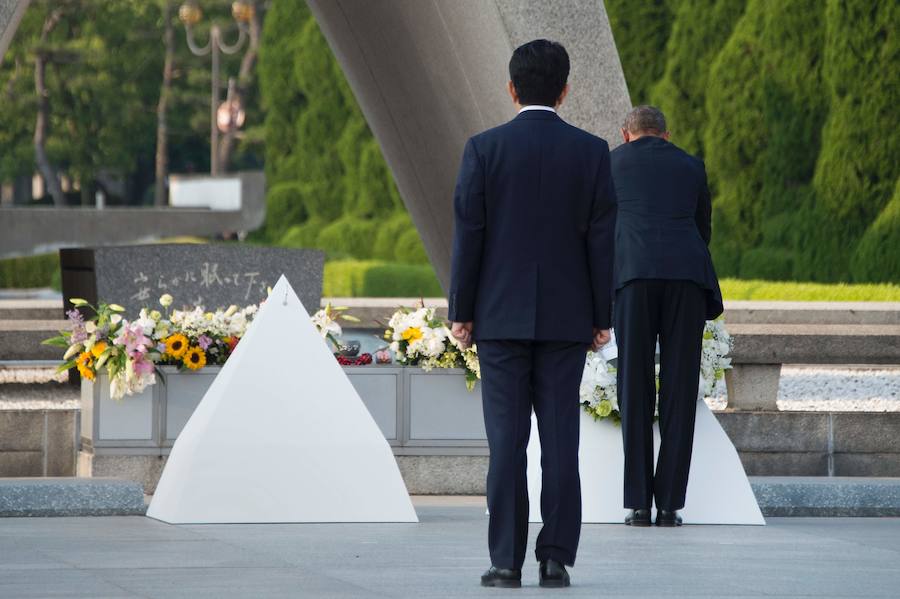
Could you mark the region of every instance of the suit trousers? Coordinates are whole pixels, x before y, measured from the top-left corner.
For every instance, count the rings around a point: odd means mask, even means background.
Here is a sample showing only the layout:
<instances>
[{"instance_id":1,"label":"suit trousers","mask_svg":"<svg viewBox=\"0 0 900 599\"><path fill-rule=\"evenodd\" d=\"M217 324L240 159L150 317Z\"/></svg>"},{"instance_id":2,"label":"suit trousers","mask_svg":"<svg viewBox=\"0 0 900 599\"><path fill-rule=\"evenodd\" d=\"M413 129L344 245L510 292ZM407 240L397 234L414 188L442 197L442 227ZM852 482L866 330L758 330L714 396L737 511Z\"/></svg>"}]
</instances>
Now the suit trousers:
<instances>
[{"instance_id":1,"label":"suit trousers","mask_svg":"<svg viewBox=\"0 0 900 599\"><path fill-rule=\"evenodd\" d=\"M490 454L487 482L487 498L490 515L488 540L492 565L502 568L521 569L526 554L529 509L526 450L530 434L532 409L537 418L542 451L541 463L542 474L541 512L544 524L537 538L535 554L538 561L553 559L568 565L574 565L581 526L581 499L578 460L580 411L579 392L587 347L585 343L515 340L479 340L477 344L481 368L483 409Z\"/></svg>"},{"instance_id":2,"label":"suit trousers","mask_svg":"<svg viewBox=\"0 0 900 599\"><path fill-rule=\"evenodd\" d=\"M617 383L625 456L624 481L624 507L631 509L649 509L654 499L657 509L676 510L684 508L692 451L703 331L705 323L705 297L703 289L694 282L681 280L641 279L632 281L616 291L615 326L618 355ZM653 422L656 403L655 354L657 338L660 346L659 424L661 440L655 473L653 469L654 454Z\"/></svg>"}]
</instances>

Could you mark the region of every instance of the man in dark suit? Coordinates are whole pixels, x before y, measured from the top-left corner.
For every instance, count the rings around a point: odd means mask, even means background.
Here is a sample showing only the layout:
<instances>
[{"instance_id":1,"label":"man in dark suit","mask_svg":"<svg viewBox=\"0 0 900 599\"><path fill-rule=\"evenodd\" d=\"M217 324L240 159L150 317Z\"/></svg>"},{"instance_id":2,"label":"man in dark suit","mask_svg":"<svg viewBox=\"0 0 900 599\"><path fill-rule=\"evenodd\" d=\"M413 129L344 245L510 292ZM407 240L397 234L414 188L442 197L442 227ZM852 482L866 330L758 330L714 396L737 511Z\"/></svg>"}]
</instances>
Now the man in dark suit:
<instances>
[{"instance_id":1,"label":"man in dark suit","mask_svg":"<svg viewBox=\"0 0 900 599\"><path fill-rule=\"evenodd\" d=\"M650 507L655 498L658 526L676 526L682 523L677 511L684 507L692 449L704 320L716 318L723 310L721 295L708 248L711 235L711 204L704 163L670 143L664 114L652 106L638 106L628 116L622 131L625 143L610 154L619 208L615 236L615 329L618 352L617 384L625 452L624 505L632 511L626 519L626 525L650 526ZM659 410L661 442L655 474L652 426L656 402L655 355L658 338L660 350Z\"/></svg>"},{"instance_id":2,"label":"man in dark suit","mask_svg":"<svg viewBox=\"0 0 900 599\"><path fill-rule=\"evenodd\" d=\"M536 414L542 450L541 512L544 524L535 546L541 586L569 586L565 566L574 564L581 525L581 501L578 465L579 421L579 387L588 346L607 343L611 318L612 248L615 208L607 142L566 123L555 113L568 91L569 58L561 44L539 39L516 49L510 61L509 93L519 113L512 121L472 137L465 146L455 194L455 227L449 307L453 335L466 344L476 339L481 366L484 415L490 453L487 494L490 513L489 544L492 566L481 579L484 586L519 586L526 551L529 505L526 478L526 455L532 409Z\"/></svg>"}]
</instances>

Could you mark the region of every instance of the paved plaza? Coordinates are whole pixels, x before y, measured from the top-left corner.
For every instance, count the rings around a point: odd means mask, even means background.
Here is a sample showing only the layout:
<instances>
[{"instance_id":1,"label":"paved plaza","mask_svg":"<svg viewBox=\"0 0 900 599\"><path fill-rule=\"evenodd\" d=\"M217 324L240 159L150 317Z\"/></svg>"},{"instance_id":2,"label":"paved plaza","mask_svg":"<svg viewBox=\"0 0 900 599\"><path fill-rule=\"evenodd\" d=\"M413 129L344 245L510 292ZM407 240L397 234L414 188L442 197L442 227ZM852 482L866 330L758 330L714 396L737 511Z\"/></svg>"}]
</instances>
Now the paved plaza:
<instances>
[{"instance_id":1,"label":"paved plaza","mask_svg":"<svg viewBox=\"0 0 900 599\"><path fill-rule=\"evenodd\" d=\"M630 529L623 526L585 525L578 564L572 571L574 587L563 591L537 588L536 565L527 563L522 591L479 588L477 578L487 563L485 543L486 527L483 498L419 498L415 501L421 524L231 525L173 526L142 517L0 519L0 596L4 599L66 597L102 598L289 597L486 597L563 595L567 597L893 597L900 595L900 519L770 519L767 527L700 526L677 529ZM532 525L531 547L537 529Z\"/></svg>"}]
</instances>

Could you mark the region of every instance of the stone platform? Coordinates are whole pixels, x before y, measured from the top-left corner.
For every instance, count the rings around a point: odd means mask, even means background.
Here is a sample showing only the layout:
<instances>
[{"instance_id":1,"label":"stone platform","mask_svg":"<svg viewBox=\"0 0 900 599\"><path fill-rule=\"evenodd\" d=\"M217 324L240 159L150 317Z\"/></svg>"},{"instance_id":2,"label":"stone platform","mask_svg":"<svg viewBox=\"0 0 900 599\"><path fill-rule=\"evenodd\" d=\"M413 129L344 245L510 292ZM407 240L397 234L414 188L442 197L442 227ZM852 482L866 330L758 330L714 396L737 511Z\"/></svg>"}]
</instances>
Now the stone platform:
<instances>
[{"instance_id":1,"label":"stone platform","mask_svg":"<svg viewBox=\"0 0 900 599\"><path fill-rule=\"evenodd\" d=\"M811 477L752 477L751 484L761 508L765 516L836 517L900 517L900 478Z\"/></svg>"},{"instance_id":2,"label":"stone platform","mask_svg":"<svg viewBox=\"0 0 900 599\"><path fill-rule=\"evenodd\" d=\"M115 479L45 478L10 478L0 480L0 518L21 517L114 516L142 515L145 511L144 498L141 486L135 482Z\"/></svg>"},{"instance_id":3,"label":"stone platform","mask_svg":"<svg viewBox=\"0 0 900 599\"><path fill-rule=\"evenodd\" d=\"M571 570L573 586L562 593L537 588L537 568L531 553L538 528L532 525L521 590L483 589L477 579L487 564L485 505L482 498L448 498L414 498L420 524L219 525L171 526L143 517L106 518L0 519L1 597L146 598L314 597L318 598L394 597L439 598L488 597L544 597L557 594L573 597L896 597L900 579L900 519L862 519L770 518L766 527L688 526L678 529L634 529L620 525L584 525L577 563Z\"/></svg>"}]
</instances>

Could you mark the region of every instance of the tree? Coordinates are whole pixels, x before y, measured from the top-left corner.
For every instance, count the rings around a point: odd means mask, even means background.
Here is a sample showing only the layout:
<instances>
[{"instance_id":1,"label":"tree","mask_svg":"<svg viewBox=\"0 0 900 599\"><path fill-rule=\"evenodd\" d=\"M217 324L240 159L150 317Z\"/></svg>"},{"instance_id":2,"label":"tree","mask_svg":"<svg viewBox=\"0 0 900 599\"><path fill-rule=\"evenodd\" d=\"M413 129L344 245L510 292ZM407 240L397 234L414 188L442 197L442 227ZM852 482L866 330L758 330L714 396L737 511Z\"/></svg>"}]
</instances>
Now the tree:
<instances>
[{"instance_id":1,"label":"tree","mask_svg":"<svg viewBox=\"0 0 900 599\"><path fill-rule=\"evenodd\" d=\"M250 20L247 24L248 30L248 37L247 46L242 56L235 91L235 98L246 106L245 100L251 92L255 77L255 68L258 57L262 26L261 4L257 0L251 0ZM220 138L219 153L219 163L227 171L238 136L238 128L231 128Z\"/></svg>"},{"instance_id":2,"label":"tree","mask_svg":"<svg viewBox=\"0 0 900 599\"><path fill-rule=\"evenodd\" d=\"M745 7L746 0L680 0L674 6L671 34L661 55L664 59L664 68L661 78L653 84L650 90L650 100L664 112L675 142L686 151L702 157L704 153L702 141L707 122L706 95L710 67L730 36Z\"/></svg>"},{"instance_id":3,"label":"tree","mask_svg":"<svg viewBox=\"0 0 900 599\"><path fill-rule=\"evenodd\" d=\"M819 145L819 133L827 111L821 75L821 62L824 26L820 0L799 0L775 4L762 0L749 0L747 8L711 69L706 96L707 124L705 135L706 160L717 194L715 205L718 231L713 248L719 270L744 277L785 279L794 276L798 230L809 207L809 186Z\"/></svg>"},{"instance_id":4,"label":"tree","mask_svg":"<svg viewBox=\"0 0 900 599\"><path fill-rule=\"evenodd\" d=\"M877 255L871 251L871 238L887 232L896 221L887 210L900 170L900 140L888 130L891 123L900 123L900 87L896 68L900 61L900 40L896 34L900 25L900 4L893 2L872 3L866 0L829 0L825 14L826 36L823 72L827 86L830 109L822 134L822 151L817 161L813 182L816 192L815 221L828 226L819 228L803 264L809 272L828 280L852 279L884 280L872 271L880 266L864 266L862 262ZM862 237L872 227L868 242L856 249Z\"/></svg>"},{"instance_id":5,"label":"tree","mask_svg":"<svg viewBox=\"0 0 900 599\"><path fill-rule=\"evenodd\" d=\"M57 26L64 15L64 7L59 6L50 10L45 17L38 44L34 50L34 81L37 100L36 118L33 141L36 166L42 177L55 205L59 206L63 205L65 201L58 174L47 154L46 144L50 126L50 106L49 93L46 82L46 68L53 55L48 46L50 35Z\"/></svg>"},{"instance_id":6,"label":"tree","mask_svg":"<svg viewBox=\"0 0 900 599\"><path fill-rule=\"evenodd\" d=\"M666 64L664 52L671 29L672 19L671 0L606 0L605 5L613 32L632 102L636 105L650 103L650 88L660 77Z\"/></svg>"},{"instance_id":7,"label":"tree","mask_svg":"<svg viewBox=\"0 0 900 599\"><path fill-rule=\"evenodd\" d=\"M273 3L264 24L259 66L260 91L265 108L266 170L268 181L266 239L283 245L321 248L334 257L377 258L427 264L427 258L418 235L404 208L390 172L349 87L316 22L304 4L282 0Z\"/></svg>"},{"instance_id":8,"label":"tree","mask_svg":"<svg viewBox=\"0 0 900 599\"><path fill-rule=\"evenodd\" d=\"M163 44L165 49L162 81L157 108L157 126L155 164L155 184L154 203L158 206L163 206L168 203L166 182L168 175L168 130L167 113L172 91L172 80L173 76L175 48L173 14L175 4L174 0L162 0Z\"/></svg>"}]
</instances>

